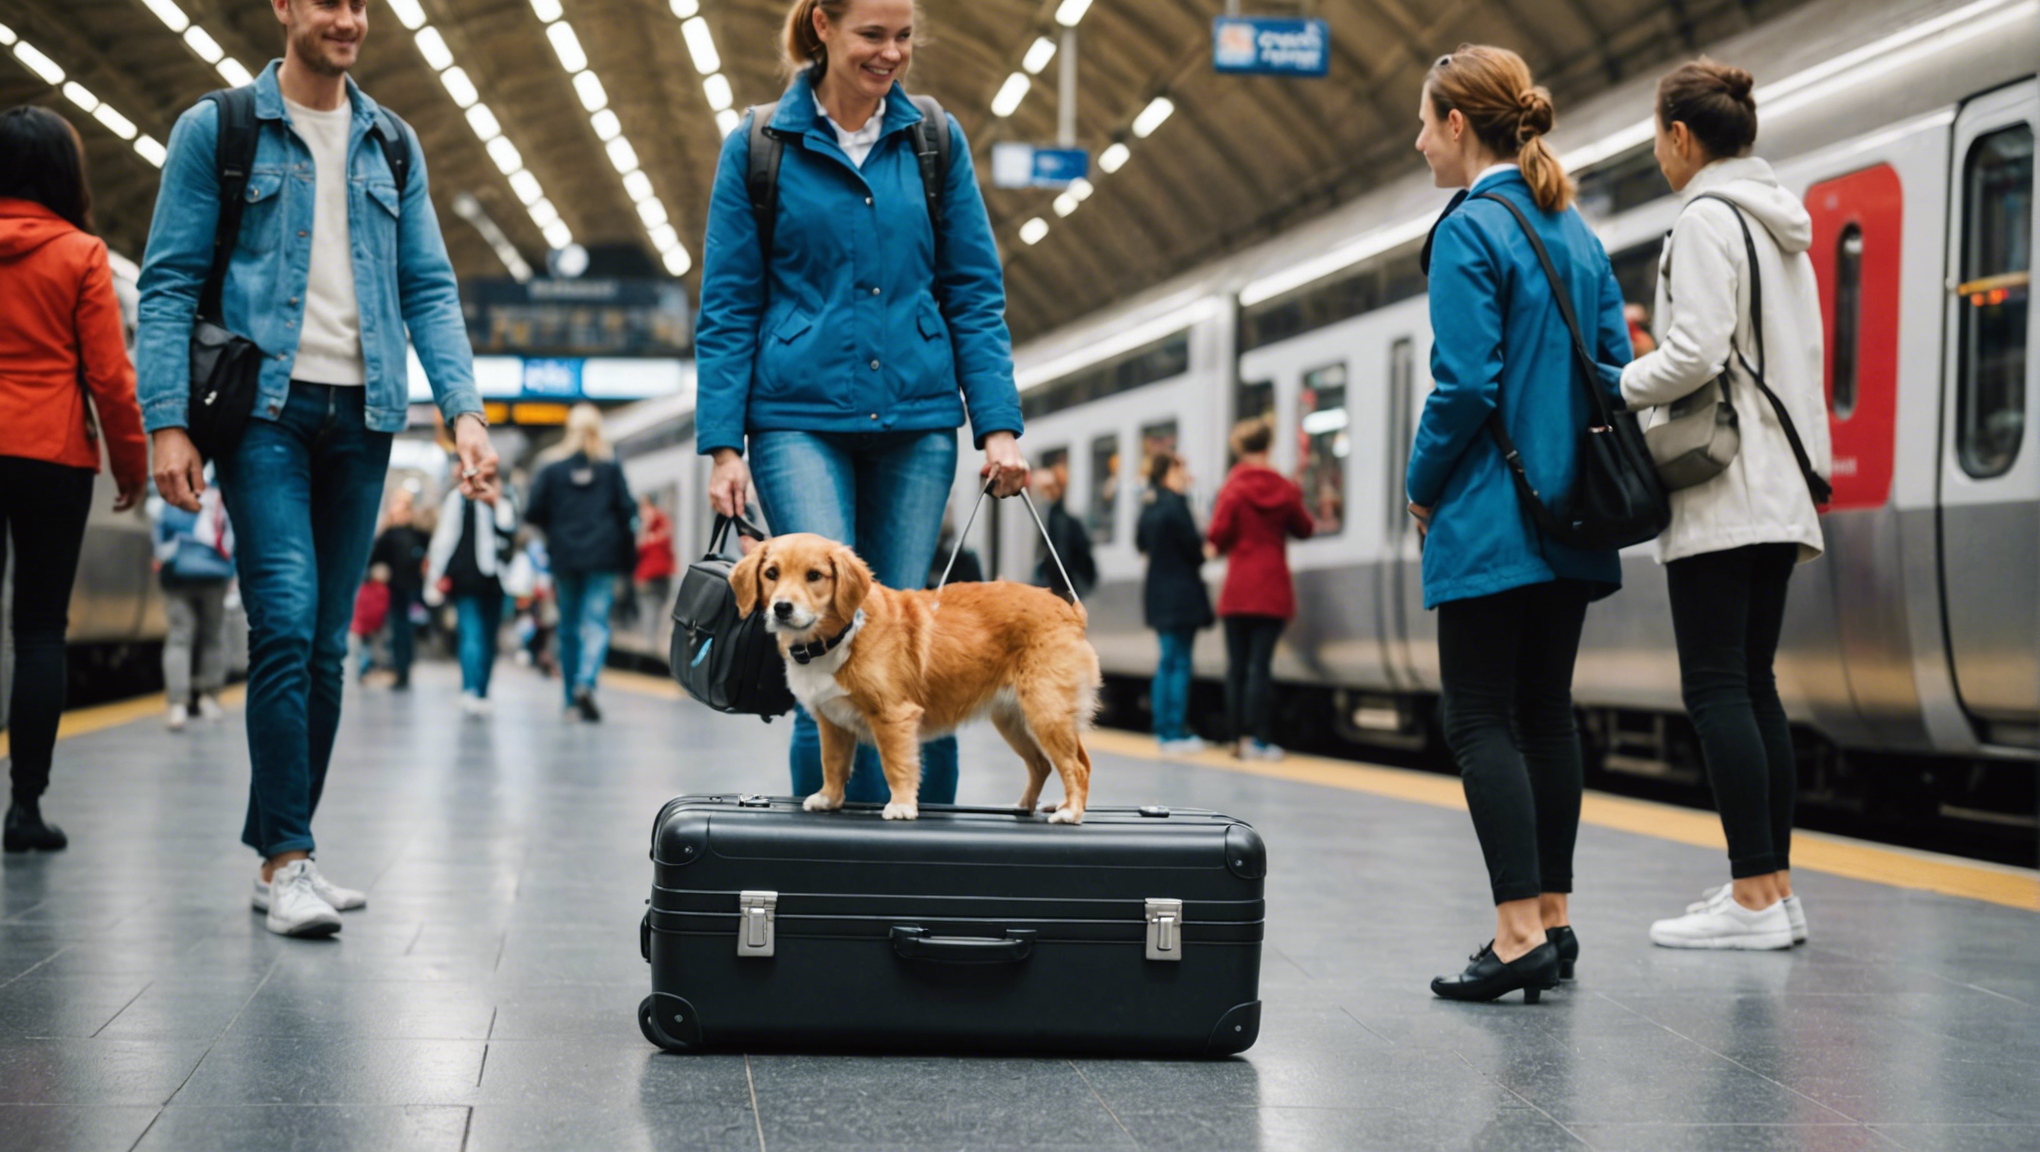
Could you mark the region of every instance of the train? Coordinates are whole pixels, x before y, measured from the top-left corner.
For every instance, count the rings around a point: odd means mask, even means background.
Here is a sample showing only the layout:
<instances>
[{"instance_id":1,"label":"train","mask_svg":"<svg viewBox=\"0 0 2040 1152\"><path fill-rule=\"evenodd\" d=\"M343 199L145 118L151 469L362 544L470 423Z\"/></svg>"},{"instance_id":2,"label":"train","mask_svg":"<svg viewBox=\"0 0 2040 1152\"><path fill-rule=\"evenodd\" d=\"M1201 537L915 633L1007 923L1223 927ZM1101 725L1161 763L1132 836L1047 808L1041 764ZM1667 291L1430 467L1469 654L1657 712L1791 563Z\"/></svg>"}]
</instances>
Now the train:
<instances>
[{"instance_id":1,"label":"train","mask_svg":"<svg viewBox=\"0 0 2040 1152\"><path fill-rule=\"evenodd\" d=\"M1808 799L2033 830L2040 751L2040 448L2022 444L2040 401L2039 361L2030 355L2034 128L2040 120L2040 4L2032 0L1817 0L1707 50L1759 77L1760 152L1814 215L1836 493L1824 516L1828 553L1796 574L1777 670L1806 758L1802 775ZM1286 732L1380 748L1438 748L1435 621L1422 607L1417 533L1404 507L1403 474L1427 388L1431 335L1417 249L1447 197L1415 162L1409 174L1271 239L1193 270L1015 349L1030 461L1068 465L1068 509L1089 526L1100 580L1085 602L1113 701L1134 711L1157 651L1140 613L1144 559L1133 546L1147 454L1169 448L1188 459L1205 513L1228 466L1227 432L1238 418L1270 413L1278 430L1273 464L1298 480L1321 532L1290 547L1300 609L1275 658ZM1590 611L1574 691L1595 769L1698 780L1700 758L1683 710L1663 574L1648 543L1623 552L1624 591ZM1650 303L1663 241L1680 207L1651 157L1654 71L1561 112L1552 144L1579 184L1579 207L1605 245L1628 300ZM673 509L682 553L706 549L705 461L694 454L691 394L616 412L609 426L635 491L655 491ZM1037 529L1018 500L992 504L965 536L995 578L1034 579ZM664 655L665 624L654 614L617 645L653 661ZM978 460L963 452L950 509L961 523L976 496ZM1207 684L1223 675L1223 641L1206 631L1195 646L1196 675Z\"/></svg>"}]
</instances>

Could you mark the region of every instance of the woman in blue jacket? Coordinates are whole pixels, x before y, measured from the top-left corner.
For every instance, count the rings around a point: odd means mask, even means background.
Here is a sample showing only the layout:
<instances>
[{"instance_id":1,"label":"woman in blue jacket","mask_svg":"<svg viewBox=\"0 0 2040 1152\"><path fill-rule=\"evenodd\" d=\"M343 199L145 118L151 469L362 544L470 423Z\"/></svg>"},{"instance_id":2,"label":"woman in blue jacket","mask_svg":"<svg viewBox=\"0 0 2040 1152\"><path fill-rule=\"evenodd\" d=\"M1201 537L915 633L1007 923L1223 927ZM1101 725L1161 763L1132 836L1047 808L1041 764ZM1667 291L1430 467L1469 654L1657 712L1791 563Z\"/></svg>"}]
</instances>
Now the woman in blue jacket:
<instances>
[{"instance_id":1,"label":"woman in blue jacket","mask_svg":"<svg viewBox=\"0 0 2040 1152\"><path fill-rule=\"evenodd\" d=\"M735 514L753 481L773 532L812 532L851 544L889 588L919 588L931 563L957 464L957 430L967 414L995 495L1010 496L1025 487L1028 469L1015 441L1023 426L1012 370L1001 267L963 133L951 117L949 158L939 191L940 229L934 228L913 135L924 117L899 84L911 61L916 11L912 0L794 0L782 41L794 78L768 121L781 149L769 253L764 250L748 187L752 117L727 136L712 193L697 336L699 452L715 457L709 496L718 513ZM947 737L923 746L920 802L953 802L957 773L955 740ZM804 711L796 714L790 763L795 794L819 792L822 781L817 726ZM889 798L874 748L860 746L846 796L854 802Z\"/></svg>"},{"instance_id":2,"label":"woman in blue jacket","mask_svg":"<svg viewBox=\"0 0 2040 1152\"><path fill-rule=\"evenodd\" d=\"M1406 478L1412 512L1426 534L1422 569L1426 606L1436 608L1446 735L1462 773L1469 808L1486 861L1498 917L1495 937L1461 974L1432 981L1433 992L1447 998L1489 1000L1521 988L1529 1002L1570 972L1578 948L1566 910L1583 777L1569 690L1587 603L1619 588L1620 567L1614 551L1583 551L1543 538L1524 509L1488 425L1497 414L1507 426L1538 492L1562 495L1574 481L1577 436L1587 423L1588 398L1575 375L1571 337L1534 251L1508 207L1474 197L1504 196L1530 219L1565 284L1600 361L1618 366L1631 358L1622 301L1605 251L1569 204L1573 188L1542 137L1554 124L1550 99L1515 52L1463 45L1431 68L1419 106L1423 127L1417 142L1440 187L1461 187L1427 243L1434 388L1425 405Z\"/></svg>"}]
</instances>

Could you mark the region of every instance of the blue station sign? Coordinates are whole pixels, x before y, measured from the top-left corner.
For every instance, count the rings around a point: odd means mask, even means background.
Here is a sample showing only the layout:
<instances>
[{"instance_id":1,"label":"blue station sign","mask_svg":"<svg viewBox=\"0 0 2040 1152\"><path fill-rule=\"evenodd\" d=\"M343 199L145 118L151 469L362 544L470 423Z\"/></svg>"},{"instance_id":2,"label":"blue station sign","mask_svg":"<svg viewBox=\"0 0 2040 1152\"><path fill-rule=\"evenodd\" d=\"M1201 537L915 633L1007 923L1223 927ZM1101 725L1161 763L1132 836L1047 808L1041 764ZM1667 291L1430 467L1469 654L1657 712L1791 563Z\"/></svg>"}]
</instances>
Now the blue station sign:
<instances>
[{"instance_id":1,"label":"blue station sign","mask_svg":"<svg viewBox=\"0 0 2040 1152\"><path fill-rule=\"evenodd\" d=\"M1024 143L1003 142L992 145L992 170L994 186L1002 188L1061 188L1080 178L1088 178L1089 156L1085 149L1057 149L1038 147Z\"/></svg>"},{"instance_id":2,"label":"blue station sign","mask_svg":"<svg viewBox=\"0 0 2040 1152\"><path fill-rule=\"evenodd\" d=\"M1328 73L1330 39L1328 23L1321 19L1221 16L1214 19L1213 56L1215 70L1222 73L1323 77Z\"/></svg>"}]
</instances>

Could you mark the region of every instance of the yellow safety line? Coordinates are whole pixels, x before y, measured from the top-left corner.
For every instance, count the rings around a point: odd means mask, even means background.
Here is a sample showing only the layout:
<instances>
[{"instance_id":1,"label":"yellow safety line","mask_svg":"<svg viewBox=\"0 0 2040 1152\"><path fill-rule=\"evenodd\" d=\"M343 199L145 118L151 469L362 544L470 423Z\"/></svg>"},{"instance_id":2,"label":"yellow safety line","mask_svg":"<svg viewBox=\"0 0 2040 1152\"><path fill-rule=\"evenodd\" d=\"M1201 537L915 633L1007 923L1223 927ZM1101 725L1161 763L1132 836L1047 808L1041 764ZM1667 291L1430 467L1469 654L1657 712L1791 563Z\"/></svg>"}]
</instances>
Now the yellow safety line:
<instances>
[{"instance_id":1,"label":"yellow safety line","mask_svg":"<svg viewBox=\"0 0 2040 1152\"><path fill-rule=\"evenodd\" d=\"M161 717L167 709L166 696L158 694L68 711L61 716L57 736L59 740L95 732L152 717ZM244 702L245 685L236 685L222 691L217 697L224 706L238 707ZM0 755L7 755L9 746L7 734L0 733Z\"/></svg>"}]
</instances>

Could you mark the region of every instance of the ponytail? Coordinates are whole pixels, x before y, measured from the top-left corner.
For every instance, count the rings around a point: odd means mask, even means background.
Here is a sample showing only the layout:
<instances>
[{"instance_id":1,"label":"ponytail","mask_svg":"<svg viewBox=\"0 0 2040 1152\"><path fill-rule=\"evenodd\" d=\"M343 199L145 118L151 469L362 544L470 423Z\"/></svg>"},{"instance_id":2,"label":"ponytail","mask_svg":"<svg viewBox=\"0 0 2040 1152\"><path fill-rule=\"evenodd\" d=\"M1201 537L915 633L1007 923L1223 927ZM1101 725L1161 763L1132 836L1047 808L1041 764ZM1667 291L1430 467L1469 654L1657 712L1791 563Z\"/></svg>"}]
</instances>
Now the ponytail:
<instances>
[{"instance_id":1,"label":"ponytail","mask_svg":"<svg viewBox=\"0 0 2040 1152\"><path fill-rule=\"evenodd\" d=\"M1425 80L1434 111L1441 119L1450 110L1459 110L1479 140L1498 155L1517 161L1540 209L1550 212L1563 211L1571 203L1575 187L1544 138L1556 122L1549 91L1533 83L1530 71L1519 55L1507 49L1480 45L1463 45L1434 64Z\"/></svg>"},{"instance_id":2,"label":"ponytail","mask_svg":"<svg viewBox=\"0 0 2040 1152\"><path fill-rule=\"evenodd\" d=\"M814 28L814 14L819 8L832 20L840 19L847 5L846 0L793 0L788 10L782 34L781 51L783 66L789 74L813 67L813 80L819 81L827 66L825 46Z\"/></svg>"},{"instance_id":3,"label":"ponytail","mask_svg":"<svg viewBox=\"0 0 2040 1152\"><path fill-rule=\"evenodd\" d=\"M1561 212L1571 204L1575 189L1575 185L1547 143L1541 137L1529 139L1518 152L1518 162L1538 206L1548 212Z\"/></svg>"}]
</instances>

